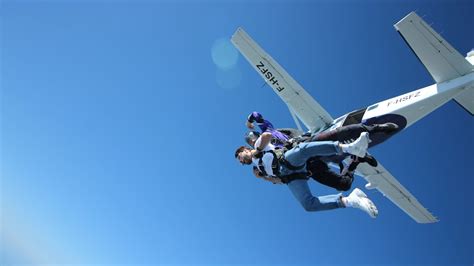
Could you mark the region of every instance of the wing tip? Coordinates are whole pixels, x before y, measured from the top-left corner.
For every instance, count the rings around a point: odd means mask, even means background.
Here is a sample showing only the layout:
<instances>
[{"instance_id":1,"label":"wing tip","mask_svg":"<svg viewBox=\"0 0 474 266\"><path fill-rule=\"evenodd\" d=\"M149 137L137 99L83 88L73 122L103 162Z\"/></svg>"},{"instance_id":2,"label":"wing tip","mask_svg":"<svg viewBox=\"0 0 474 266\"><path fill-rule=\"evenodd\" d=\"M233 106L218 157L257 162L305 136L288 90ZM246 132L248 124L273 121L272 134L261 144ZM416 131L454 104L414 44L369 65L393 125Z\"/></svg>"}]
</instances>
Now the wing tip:
<instances>
[{"instance_id":1,"label":"wing tip","mask_svg":"<svg viewBox=\"0 0 474 266\"><path fill-rule=\"evenodd\" d=\"M237 27L237 28L233 34L231 38L231 40L234 40L238 37L236 36L243 34L241 33L245 33L244 29L241 26Z\"/></svg>"},{"instance_id":2,"label":"wing tip","mask_svg":"<svg viewBox=\"0 0 474 266\"><path fill-rule=\"evenodd\" d=\"M415 11L412 11L404 17L392 26L398 31L400 31L400 27L405 21L410 20L410 22L414 19L421 19Z\"/></svg>"},{"instance_id":3,"label":"wing tip","mask_svg":"<svg viewBox=\"0 0 474 266\"><path fill-rule=\"evenodd\" d=\"M431 218L433 219L424 220L420 220L418 221L417 219L417 223L424 224L430 224L440 222L438 221L440 220L435 217Z\"/></svg>"}]
</instances>

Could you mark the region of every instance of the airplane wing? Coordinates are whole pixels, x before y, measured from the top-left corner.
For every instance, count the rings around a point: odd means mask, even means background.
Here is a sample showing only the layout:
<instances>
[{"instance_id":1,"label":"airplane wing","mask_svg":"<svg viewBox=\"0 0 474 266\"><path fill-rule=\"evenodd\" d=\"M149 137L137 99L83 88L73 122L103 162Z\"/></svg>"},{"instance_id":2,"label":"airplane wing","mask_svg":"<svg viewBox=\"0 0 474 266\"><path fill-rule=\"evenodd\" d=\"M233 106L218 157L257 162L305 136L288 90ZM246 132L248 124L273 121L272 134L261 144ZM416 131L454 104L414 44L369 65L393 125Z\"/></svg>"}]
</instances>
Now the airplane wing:
<instances>
[{"instance_id":1,"label":"airplane wing","mask_svg":"<svg viewBox=\"0 0 474 266\"><path fill-rule=\"evenodd\" d=\"M331 123L333 119L326 110L307 93L281 66L258 45L242 28L238 28L230 40L266 82L288 106L290 110L298 117L311 132L315 132Z\"/></svg>"},{"instance_id":2,"label":"airplane wing","mask_svg":"<svg viewBox=\"0 0 474 266\"><path fill-rule=\"evenodd\" d=\"M388 198L396 205L411 217L418 223L433 223L439 220L431 214L428 210L421 205L415 197L392 176L379 162L378 167L372 167L366 164L361 164L356 168L356 173L362 176L368 183L366 186L367 189L373 189L375 188L381 192L384 196Z\"/></svg>"}]
</instances>

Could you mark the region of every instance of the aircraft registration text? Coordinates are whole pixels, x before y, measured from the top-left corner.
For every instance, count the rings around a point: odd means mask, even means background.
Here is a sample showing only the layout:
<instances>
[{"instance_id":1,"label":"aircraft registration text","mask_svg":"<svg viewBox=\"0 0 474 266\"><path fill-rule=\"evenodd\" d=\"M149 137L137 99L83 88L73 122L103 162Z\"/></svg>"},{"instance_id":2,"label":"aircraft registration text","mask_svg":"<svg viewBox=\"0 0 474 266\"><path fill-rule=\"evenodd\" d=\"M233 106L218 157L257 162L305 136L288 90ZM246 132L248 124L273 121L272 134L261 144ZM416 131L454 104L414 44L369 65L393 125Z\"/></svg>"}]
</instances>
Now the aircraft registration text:
<instances>
[{"instance_id":1,"label":"aircraft registration text","mask_svg":"<svg viewBox=\"0 0 474 266\"><path fill-rule=\"evenodd\" d=\"M387 103L387 107L391 105L393 105L412 99L418 97L420 95L420 91L415 91L417 92L413 92L407 95L402 96L393 100L391 100Z\"/></svg>"},{"instance_id":2,"label":"aircraft registration text","mask_svg":"<svg viewBox=\"0 0 474 266\"><path fill-rule=\"evenodd\" d=\"M284 87L280 86L277 79L275 77L272 72L267 69L269 68L266 68L264 63L261 60L256 66L268 81L268 82L273 84L278 92L280 92L284 90Z\"/></svg>"}]
</instances>

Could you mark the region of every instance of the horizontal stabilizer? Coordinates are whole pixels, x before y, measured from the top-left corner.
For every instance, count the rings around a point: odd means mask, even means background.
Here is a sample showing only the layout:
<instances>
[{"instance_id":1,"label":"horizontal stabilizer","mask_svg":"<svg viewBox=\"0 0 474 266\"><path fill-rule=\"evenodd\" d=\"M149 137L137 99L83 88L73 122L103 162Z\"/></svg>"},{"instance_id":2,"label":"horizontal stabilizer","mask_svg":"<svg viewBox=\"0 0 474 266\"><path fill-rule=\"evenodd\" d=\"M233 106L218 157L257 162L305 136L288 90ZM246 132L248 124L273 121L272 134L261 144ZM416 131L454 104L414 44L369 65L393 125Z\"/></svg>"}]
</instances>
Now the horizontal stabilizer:
<instances>
[{"instance_id":1,"label":"horizontal stabilizer","mask_svg":"<svg viewBox=\"0 0 474 266\"><path fill-rule=\"evenodd\" d=\"M378 167L372 167L366 164L361 164L357 167L356 172L369 182L366 186L366 188L371 189L375 188L379 191L418 223L433 223L439 220L431 214L426 208L421 205L419 201L384 168L379 161Z\"/></svg>"},{"instance_id":2,"label":"horizontal stabilizer","mask_svg":"<svg viewBox=\"0 0 474 266\"><path fill-rule=\"evenodd\" d=\"M411 13L394 25L394 26L428 71L436 82L439 83L459 77L474 71L474 66L469 63L466 59L436 32L422 19L414 12Z\"/></svg>"},{"instance_id":3,"label":"horizontal stabilizer","mask_svg":"<svg viewBox=\"0 0 474 266\"><path fill-rule=\"evenodd\" d=\"M467 111L472 115L474 115L474 88L471 87L471 88L463 92L454 98L455 101L460 105Z\"/></svg>"}]
</instances>

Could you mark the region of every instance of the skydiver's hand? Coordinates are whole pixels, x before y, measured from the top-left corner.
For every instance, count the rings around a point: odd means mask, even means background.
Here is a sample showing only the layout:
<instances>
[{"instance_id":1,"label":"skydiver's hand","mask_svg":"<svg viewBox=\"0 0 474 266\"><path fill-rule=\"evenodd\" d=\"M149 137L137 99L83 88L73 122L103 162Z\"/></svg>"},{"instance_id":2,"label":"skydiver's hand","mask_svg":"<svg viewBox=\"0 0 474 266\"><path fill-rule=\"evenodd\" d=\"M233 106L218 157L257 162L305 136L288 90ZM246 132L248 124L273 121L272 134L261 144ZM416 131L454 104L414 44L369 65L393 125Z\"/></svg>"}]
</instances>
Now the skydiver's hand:
<instances>
[{"instance_id":1,"label":"skydiver's hand","mask_svg":"<svg viewBox=\"0 0 474 266\"><path fill-rule=\"evenodd\" d=\"M252 150L252 154L254 158L259 159L263 157L263 151L256 149L257 150Z\"/></svg>"},{"instance_id":2,"label":"skydiver's hand","mask_svg":"<svg viewBox=\"0 0 474 266\"><path fill-rule=\"evenodd\" d=\"M254 167L253 170L253 174L258 178L263 178L264 176L257 167Z\"/></svg>"},{"instance_id":3,"label":"skydiver's hand","mask_svg":"<svg viewBox=\"0 0 474 266\"><path fill-rule=\"evenodd\" d=\"M247 128L252 129L254 129L254 127L253 123L252 123L248 121L246 123Z\"/></svg>"},{"instance_id":4,"label":"skydiver's hand","mask_svg":"<svg viewBox=\"0 0 474 266\"><path fill-rule=\"evenodd\" d=\"M283 183L280 178L272 177L263 177L265 180L270 182L274 184L283 184Z\"/></svg>"}]
</instances>

